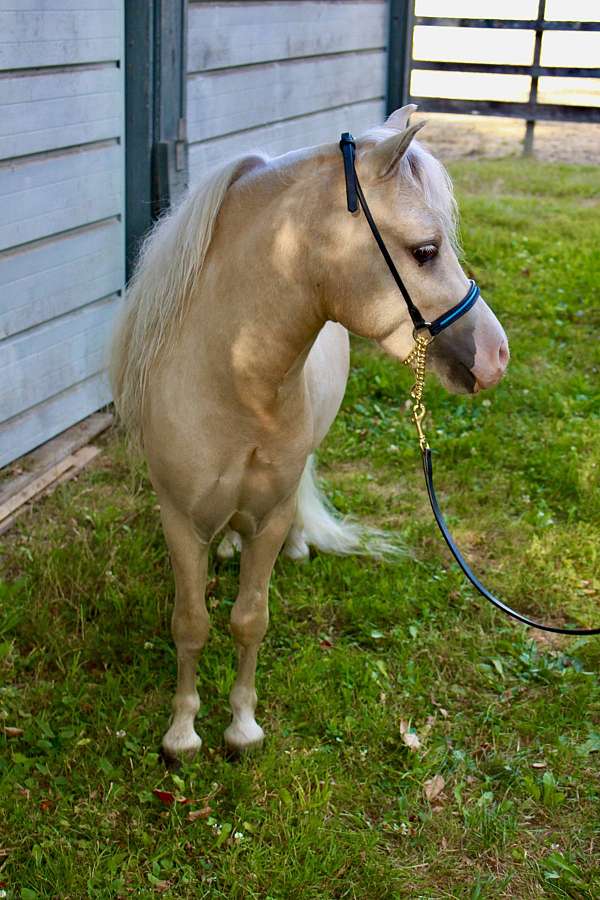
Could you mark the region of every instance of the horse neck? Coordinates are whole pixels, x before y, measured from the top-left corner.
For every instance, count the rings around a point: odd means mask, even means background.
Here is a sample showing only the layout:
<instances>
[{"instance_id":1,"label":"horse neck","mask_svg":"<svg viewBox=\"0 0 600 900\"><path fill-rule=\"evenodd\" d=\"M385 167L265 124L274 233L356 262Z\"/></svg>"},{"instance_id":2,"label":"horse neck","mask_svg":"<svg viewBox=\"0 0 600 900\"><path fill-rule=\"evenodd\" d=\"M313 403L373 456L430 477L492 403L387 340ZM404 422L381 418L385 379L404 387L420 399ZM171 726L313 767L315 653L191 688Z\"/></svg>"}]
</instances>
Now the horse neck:
<instances>
[{"instance_id":1,"label":"horse neck","mask_svg":"<svg viewBox=\"0 0 600 900\"><path fill-rule=\"evenodd\" d=\"M265 167L247 174L231 187L221 210L200 287L204 302L198 305L198 329L204 336L214 382L224 385L256 412L271 409L302 391L303 369L310 347L327 318L320 300L316 275L311 269L311 237L306 200L306 178L322 170L323 154L321 150L291 154L272 161Z\"/></svg>"}]
</instances>

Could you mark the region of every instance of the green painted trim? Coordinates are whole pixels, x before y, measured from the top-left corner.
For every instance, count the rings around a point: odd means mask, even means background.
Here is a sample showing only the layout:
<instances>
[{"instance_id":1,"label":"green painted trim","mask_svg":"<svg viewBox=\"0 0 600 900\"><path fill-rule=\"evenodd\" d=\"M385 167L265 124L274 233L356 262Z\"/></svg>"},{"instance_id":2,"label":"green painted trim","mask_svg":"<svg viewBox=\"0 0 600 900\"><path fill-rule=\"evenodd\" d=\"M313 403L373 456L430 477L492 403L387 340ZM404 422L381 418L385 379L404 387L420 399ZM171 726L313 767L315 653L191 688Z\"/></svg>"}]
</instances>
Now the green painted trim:
<instances>
[{"instance_id":1,"label":"green painted trim","mask_svg":"<svg viewBox=\"0 0 600 900\"><path fill-rule=\"evenodd\" d=\"M187 0L127 0L125 7L126 175L126 245L127 279L131 274L142 239L158 215L181 194L187 184L188 172L185 132L186 72L185 59Z\"/></svg>"},{"instance_id":2,"label":"green painted trim","mask_svg":"<svg viewBox=\"0 0 600 900\"><path fill-rule=\"evenodd\" d=\"M386 105L388 115L395 110L408 102L410 82L410 66L412 55L412 43L414 12L414 0L390 0L389 8L388 49L388 67Z\"/></svg>"}]
</instances>

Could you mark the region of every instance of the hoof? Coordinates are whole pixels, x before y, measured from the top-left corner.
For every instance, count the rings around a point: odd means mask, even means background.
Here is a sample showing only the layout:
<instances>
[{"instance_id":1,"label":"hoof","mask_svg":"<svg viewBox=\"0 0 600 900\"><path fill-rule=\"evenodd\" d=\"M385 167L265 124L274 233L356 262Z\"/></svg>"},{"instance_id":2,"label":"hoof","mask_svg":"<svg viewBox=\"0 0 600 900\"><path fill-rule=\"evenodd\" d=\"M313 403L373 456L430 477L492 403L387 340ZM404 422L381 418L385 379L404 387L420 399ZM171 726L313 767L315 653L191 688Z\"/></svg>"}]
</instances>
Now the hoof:
<instances>
[{"instance_id":1,"label":"hoof","mask_svg":"<svg viewBox=\"0 0 600 900\"><path fill-rule=\"evenodd\" d=\"M283 550L283 555L292 560L301 562L309 560L310 556L310 551L309 546L304 539L301 533L295 533L291 532L286 541Z\"/></svg>"},{"instance_id":2,"label":"hoof","mask_svg":"<svg viewBox=\"0 0 600 900\"><path fill-rule=\"evenodd\" d=\"M260 748L263 743L265 735L263 729L255 722L247 723L242 727L239 723L233 723L225 730L224 737L225 743L228 750L234 753L242 753Z\"/></svg>"},{"instance_id":3,"label":"hoof","mask_svg":"<svg viewBox=\"0 0 600 900\"><path fill-rule=\"evenodd\" d=\"M162 743L162 757L170 768L178 764L183 760L188 760L194 757L202 746L202 740L193 729L184 733L180 731L174 731L172 727L164 737Z\"/></svg>"},{"instance_id":4,"label":"hoof","mask_svg":"<svg viewBox=\"0 0 600 900\"><path fill-rule=\"evenodd\" d=\"M171 772L178 772L182 767L182 760L168 756L163 746L161 745L158 751L158 756L161 761L167 770Z\"/></svg>"}]
</instances>

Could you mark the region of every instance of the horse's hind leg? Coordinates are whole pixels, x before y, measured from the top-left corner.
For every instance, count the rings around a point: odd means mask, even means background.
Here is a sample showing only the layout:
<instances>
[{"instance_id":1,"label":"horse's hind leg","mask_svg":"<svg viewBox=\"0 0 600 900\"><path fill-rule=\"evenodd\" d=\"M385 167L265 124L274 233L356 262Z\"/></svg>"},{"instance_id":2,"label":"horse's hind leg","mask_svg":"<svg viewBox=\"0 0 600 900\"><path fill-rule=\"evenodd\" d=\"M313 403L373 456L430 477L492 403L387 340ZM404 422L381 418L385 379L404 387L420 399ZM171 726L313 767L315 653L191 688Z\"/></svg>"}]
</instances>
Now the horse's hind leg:
<instances>
[{"instance_id":1,"label":"horse's hind leg","mask_svg":"<svg viewBox=\"0 0 600 900\"><path fill-rule=\"evenodd\" d=\"M217 557L221 560L225 560L232 559L236 553L241 551L241 539L239 534L231 529L227 529L217 548Z\"/></svg>"},{"instance_id":2,"label":"horse's hind leg","mask_svg":"<svg viewBox=\"0 0 600 900\"><path fill-rule=\"evenodd\" d=\"M198 658L208 636L209 622L205 599L208 553L208 545L200 542L190 521L168 505L161 503L161 517L174 571L176 586L175 604L172 616L172 633L177 651L177 687L172 707L173 715L169 729L163 739L163 750L166 757L175 760L185 755L190 756L199 749L202 743L194 728L194 722L200 703L196 687L196 671Z\"/></svg>"},{"instance_id":3,"label":"horse's hind leg","mask_svg":"<svg viewBox=\"0 0 600 900\"><path fill-rule=\"evenodd\" d=\"M230 703L233 715L231 723L224 735L227 745L234 750L243 750L261 743L265 734L254 718L257 699L255 688L255 675L258 648L267 630L269 616L268 609L268 592L271 573L278 554L289 530L295 509L295 495L278 507L271 513L265 527L253 538L243 540L241 554L239 592L231 614L231 629L236 645L238 660L237 676L230 695Z\"/></svg>"}]
</instances>

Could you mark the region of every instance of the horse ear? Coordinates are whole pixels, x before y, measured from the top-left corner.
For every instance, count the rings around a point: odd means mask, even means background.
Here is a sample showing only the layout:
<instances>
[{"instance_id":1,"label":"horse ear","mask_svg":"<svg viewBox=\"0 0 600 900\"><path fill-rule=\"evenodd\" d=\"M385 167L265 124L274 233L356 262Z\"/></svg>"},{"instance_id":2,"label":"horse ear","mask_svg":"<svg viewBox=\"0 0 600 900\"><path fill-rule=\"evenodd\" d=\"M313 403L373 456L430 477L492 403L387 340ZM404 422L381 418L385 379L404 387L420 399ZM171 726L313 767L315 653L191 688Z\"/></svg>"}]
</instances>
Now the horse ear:
<instances>
[{"instance_id":1,"label":"horse ear","mask_svg":"<svg viewBox=\"0 0 600 900\"><path fill-rule=\"evenodd\" d=\"M398 131L404 131L407 127L410 116L418 109L417 104L411 103L400 108L392 112L387 119L384 126Z\"/></svg>"},{"instance_id":2,"label":"horse ear","mask_svg":"<svg viewBox=\"0 0 600 900\"><path fill-rule=\"evenodd\" d=\"M367 152L365 160L374 176L382 179L390 176L407 150L415 135L426 123L420 122L376 144Z\"/></svg>"}]
</instances>

